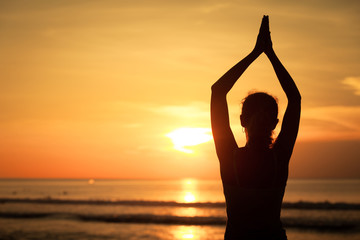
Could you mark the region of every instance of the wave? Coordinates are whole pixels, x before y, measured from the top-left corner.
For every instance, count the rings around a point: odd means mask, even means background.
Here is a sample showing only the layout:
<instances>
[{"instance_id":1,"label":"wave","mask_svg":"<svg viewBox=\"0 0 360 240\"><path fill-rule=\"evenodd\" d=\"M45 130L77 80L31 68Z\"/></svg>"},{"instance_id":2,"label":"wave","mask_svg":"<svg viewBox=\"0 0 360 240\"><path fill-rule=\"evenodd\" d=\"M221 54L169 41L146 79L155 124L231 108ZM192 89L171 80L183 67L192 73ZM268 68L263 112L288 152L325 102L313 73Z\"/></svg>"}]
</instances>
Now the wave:
<instances>
[{"instance_id":1,"label":"wave","mask_svg":"<svg viewBox=\"0 0 360 240\"><path fill-rule=\"evenodd\" d=\"M41 218L64 219L71 219L81 221L92 222L115 223L126 223L149 224L180 225L203 225L201 226L217 225L224 226L226 223L226 217L200 216L195 216L191 217L183 216L163 215L141 214L100 215L67 213L0 213L0 218L11 218L20 219ZM310 218L302 217L292 218L289 217L281 219L285 228L307 229L311 230L320 231L356 232L360 232L360 221L346 221L339 219L317 219L315 220Z\"/></svg>"},{"instance_id":2,"label":"wave","mask_svg":"<svg viewBox=\"0 0 360 240\"><path fill-rule=\"evenodd\" d=\"M0 203L27 203L50 204L64 204L87 205L122 205L131 206L168 207L185 207L208 208L225 208L225 202L197 202L187 203L171 201L156 201L134 200L90 200L68 199L56 199L48 197L46 198L0 198ZM352 203L336 202L334 203L326 201L324 202L312 202L301 201L297 202L284 202L282 206L283 209L293 209L316 210L360 210L360 203Z\"/></svg>"}]
</instances>

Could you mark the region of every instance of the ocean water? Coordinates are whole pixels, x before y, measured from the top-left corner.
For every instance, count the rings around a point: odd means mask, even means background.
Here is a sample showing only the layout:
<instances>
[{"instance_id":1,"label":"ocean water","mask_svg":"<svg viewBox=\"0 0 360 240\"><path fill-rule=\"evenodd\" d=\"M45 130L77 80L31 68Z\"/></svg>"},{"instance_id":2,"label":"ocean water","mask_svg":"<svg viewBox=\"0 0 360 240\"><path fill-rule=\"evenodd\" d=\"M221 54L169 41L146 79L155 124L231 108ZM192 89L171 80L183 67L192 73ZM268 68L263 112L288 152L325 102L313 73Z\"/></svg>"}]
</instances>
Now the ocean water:
<instances>
[{"instance_id":1,"label":"ocean water","mask_svg":"<svg viewBox=\"0 0 360 240\"><path fill-rule=\"evenodd\" d=\"M0 184L0 239L156 239L206 239L213 240L223 239L226 220L225 205L220 180L203 180L189 179L165 181L125 180L105 180L91 179L69 180L1 179ZM338 239L356 240L360 239L360 180L295 180L289 179L282 211L282 220L290 240L298 240L305 239L309 240Z\"/></svg>"}]
</instances>

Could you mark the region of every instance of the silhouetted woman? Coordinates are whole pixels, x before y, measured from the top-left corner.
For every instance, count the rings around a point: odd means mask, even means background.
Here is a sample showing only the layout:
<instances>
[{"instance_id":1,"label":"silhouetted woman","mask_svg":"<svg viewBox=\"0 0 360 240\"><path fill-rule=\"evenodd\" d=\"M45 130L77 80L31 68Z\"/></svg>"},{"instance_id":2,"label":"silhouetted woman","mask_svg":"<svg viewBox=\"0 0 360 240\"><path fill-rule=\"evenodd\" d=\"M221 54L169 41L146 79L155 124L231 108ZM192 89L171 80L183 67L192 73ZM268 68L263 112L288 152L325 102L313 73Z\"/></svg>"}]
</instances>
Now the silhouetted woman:
<instances>
[{"instance_id":1,"label":"silhouetted woman","mask_svg":"<svg viewBox=\"0 0 360 240\"><path fill-rule=\"evenodd\" d=\"M212 86L211 107L211 121L216 150L220 163L220 169L226 203L228 221L226 226L225 239L256 239L267 240L271 239L282 240L287 238L280 219L281 207L288 175L288 165L297 136L301 109L301 96L293 80L276 55L273 49L269 29L269 17L264 15L255 47L252 52L228 71ZM247 141L245 147L238 147L230 127L226 96L237 80L252 62L262 53L266 54L274 69L281 86L287 97L288 103L279 135L276 140L272 140L272 132L278 122L277 116L278 108L276 100L268 94L260 92L251 94L245 98L240 118L241 124L245 129Z\"/></svg>"}]
</instances>

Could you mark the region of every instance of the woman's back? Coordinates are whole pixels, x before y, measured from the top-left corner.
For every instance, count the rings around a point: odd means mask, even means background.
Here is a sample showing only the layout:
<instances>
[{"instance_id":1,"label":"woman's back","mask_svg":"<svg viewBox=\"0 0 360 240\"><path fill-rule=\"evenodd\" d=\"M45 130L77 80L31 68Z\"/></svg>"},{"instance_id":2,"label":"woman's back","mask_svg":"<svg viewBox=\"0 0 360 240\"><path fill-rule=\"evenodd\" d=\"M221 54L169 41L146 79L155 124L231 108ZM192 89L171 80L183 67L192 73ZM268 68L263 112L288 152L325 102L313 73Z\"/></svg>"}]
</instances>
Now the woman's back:
<instances>
[{"instance_id":1,"label":"woman's back","mask_svg":"<svg viewBox=\"0 0 360 240\"><path fill-rule=\"evenodd\" d=\"M260 239L265 236L274 236L278 237L284 233L280 219L281 206L285 188L286 181L283 181L283 175L287 174L285 170L278 161L273 149L251 149L244 147L235 151L233 160L234 166L234 173L236 182L223 182L224 193L226 201L228 219L225 237L227 239L247 239L249 238Z\"/></svg>"},{"instance_id":2,"label":"woman's back","mask_svg":"<svg viewBox=\"0 0 360 240\"><path fill-rule=\"evenodd\" d=\"M243 188L236 186L228 185L224 184L224 193L226 200L226 207L228 219L225 235L225 239L248 239L252 236L252 239L261 239L265 236L269 237L273 236L278 238L283 235L284 231L280 219L281 206L285 188L252 189Z\"/></svg>"}]
</instances>

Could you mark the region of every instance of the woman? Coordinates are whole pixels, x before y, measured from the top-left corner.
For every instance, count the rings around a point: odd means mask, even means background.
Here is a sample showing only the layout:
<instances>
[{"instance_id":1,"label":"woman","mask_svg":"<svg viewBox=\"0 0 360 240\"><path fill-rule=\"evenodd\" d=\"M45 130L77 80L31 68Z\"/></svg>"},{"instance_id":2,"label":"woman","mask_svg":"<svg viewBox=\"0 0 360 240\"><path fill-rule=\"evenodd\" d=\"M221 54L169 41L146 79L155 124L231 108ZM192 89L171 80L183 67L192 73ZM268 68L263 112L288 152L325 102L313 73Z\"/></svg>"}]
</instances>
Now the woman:
<instances>
[{"instance_id":1,"label":"woman","mask_svg":"<svg viewBox=\"0 0 360 240\"><path fill-rule=\"evenodd\" d=\"M225 234L225 239L259 239L266 240L273 239L280 240L287 239L285 231L281 225L280 214L282 201L288 176L288 166L298 132L301 106L301 96L293 80L276 55L273 49L269 29L269 23L268 16L264 16L261 25L256 44L252 52L228 71L212 86L211 105L211 118L212 128L216 150L220 163L220 169L227 209L227 224ZM226 96L237 80L252 62L262 53L266 54L274 69L281 86L287 96L288 104L284 116L280 132L276 140L272 140L272 132L278 122L277 116L278 108L276 100L271 96L265 93L254 93L245 98L240 118L241 124L245 130L247 142L244 147L238 148L230 127Z\"/></svg>"}]
</instances>

